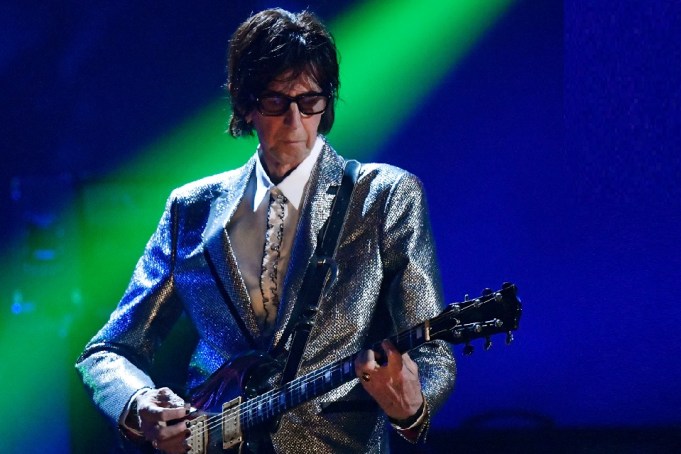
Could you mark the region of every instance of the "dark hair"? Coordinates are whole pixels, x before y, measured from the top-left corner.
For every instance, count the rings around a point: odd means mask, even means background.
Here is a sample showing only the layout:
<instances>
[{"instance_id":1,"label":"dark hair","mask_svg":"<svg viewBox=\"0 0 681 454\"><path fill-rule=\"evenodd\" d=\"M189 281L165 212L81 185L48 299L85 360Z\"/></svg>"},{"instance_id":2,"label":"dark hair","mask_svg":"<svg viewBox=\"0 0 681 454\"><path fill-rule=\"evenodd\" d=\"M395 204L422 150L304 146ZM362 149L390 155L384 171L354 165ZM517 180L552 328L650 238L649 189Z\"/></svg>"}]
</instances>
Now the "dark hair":
<instances>
[{"instance_id":1,"label":"dark hair","mask_svg":"<svg viewBox=\"0 0 681 454\"><path fill-rule=\"evenodd\" d=\"M253 125L246 122L245 116L255 108L255 100L267 87L272 81L286 74L286 80L294 80L302 74L308 74L329 97L329 103L321 118L318 131L323 134L329 133L334 121L334 106L338 96L339 82L339 68L337 51L333 37L323 24L313 13L306 11L294 14L280 8L268 9L253 15L240 25L230 40L228 56L227 80L232 110L229 127L230 134L235 137L253 134Z\"/></svg>"}]
</instances>

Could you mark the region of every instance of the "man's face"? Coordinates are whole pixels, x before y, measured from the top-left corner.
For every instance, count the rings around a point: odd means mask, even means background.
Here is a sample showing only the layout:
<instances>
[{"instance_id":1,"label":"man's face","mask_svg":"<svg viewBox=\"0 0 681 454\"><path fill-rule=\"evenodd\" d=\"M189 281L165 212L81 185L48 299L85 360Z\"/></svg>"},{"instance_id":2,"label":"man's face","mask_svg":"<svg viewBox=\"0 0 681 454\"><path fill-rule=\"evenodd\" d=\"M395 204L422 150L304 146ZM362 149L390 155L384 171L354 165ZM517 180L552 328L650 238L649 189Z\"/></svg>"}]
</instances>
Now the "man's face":
<instances>
[{"instance_id":1,"label":"man's face","mask_svg":"<svg viewBox=\"0 0 681 454\"><path fill-rule=\"evenodd\" d=\"M245 117L248 122L252 121L258 137L266 163L272 160L278 163L296 166L308 156L315 142L322 114L302 115L297 105L294 101L282 115L274 116L263 115L256 108ZM282 94L291 97L309 93L319 93L321 89L308 74L303 73L298 78L288 81L276 79L267 86L267 93ZM281 79L286 79L285 73Z\"/></svg>"}]
</instances>

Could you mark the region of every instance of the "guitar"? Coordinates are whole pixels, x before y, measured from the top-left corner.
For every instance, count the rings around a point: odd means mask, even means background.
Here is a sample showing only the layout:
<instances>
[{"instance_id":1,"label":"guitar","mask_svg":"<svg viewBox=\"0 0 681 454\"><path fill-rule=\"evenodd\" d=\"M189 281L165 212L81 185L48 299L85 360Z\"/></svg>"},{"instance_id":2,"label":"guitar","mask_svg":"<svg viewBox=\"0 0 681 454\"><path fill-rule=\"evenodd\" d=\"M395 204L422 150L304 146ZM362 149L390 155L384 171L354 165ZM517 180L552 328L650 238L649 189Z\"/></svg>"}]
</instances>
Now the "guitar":
<instances>
[{"instance_id":1,"label":"guitar","mask_svg":"<svg viewBox=\"0 0 681 454\"><path fill-rule=\"evenodd\" d=\"M191 434L188 438L192 454L213 454L232 449L239 452L259 452L259 441L272 430L272 426L282 414L355 378L354 361L359 352L298 377L280 387L272 388L270 383L264 382L262 377L274 377L280 370L278 364L263 354L251 354L241 357L217 370L191 401L197 410L189 416ZM402 354L434 340L442 340L454 344L465 343L464 354L472 353L471 339L486 338L485 349L491 348L490 336L500 333L507 333L507 344L512 341L512 331L517 330L521 312L521 305L516 295L516 285L505 283L499 291L485 290L480 297L450 304L437 316L389 338ZM381 351L380 342L370 347L376 351Z\"/></svg>"}]
</instances>

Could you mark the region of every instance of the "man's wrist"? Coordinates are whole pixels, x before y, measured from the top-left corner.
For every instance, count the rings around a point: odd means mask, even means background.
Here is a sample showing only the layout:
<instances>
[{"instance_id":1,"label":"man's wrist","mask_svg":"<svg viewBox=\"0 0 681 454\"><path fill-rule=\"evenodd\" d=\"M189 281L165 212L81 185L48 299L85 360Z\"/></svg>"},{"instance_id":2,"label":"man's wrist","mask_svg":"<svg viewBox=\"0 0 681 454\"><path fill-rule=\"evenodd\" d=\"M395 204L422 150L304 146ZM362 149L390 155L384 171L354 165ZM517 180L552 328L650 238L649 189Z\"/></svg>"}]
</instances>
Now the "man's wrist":
<instances>
[{"instance_id":1,"label":"man's wrist","mask_svg":"<svg viewBox=\"0 0 681 454\"><path fill-rule=\"evenodd\" d=\"M397 429L401 429L403 430L412 428L417 426L421 423L424 418L426 414L426 400L423 396L422 404L415 413L411 416L407 418L403 419L397 419L388 417L390 423Z\"/></svg>"},{"instance_id":2,"label":"man's wrist","mask_svg":"<svg viewBox=\"0 0 681 454\"><path fill-rule=\"evenodd\" d=\"M416 413L411 417L404 420L397 420L389 418L392 426L398 435L408 442L412 444L424 443L425 442L429 426L430 419L428 403L424 396L422 405Z\"/></svg>"},{"instance_id":3,"label":"man's wrist","mask_svg":"<svg viewBox=\"0 0 681 454\"><path fill-rule=\"evenodd\" d=\"M137 406L138 404L138 397L152 390L147 387L146 388L142 388L136 391L130 399L120 419L119 426L127 432L134 436L135 438L143 435L141 429L141 420L139 415Z\"/></svg>"}]
</instances>

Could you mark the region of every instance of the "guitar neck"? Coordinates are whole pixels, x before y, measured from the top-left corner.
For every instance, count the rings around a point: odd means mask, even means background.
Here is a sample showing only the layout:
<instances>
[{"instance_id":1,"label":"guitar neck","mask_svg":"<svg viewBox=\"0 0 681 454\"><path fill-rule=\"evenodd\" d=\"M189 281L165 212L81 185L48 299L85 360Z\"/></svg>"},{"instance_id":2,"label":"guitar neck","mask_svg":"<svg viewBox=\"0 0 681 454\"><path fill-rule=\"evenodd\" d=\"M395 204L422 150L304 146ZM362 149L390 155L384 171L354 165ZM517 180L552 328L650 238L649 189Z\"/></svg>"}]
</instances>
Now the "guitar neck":
<instances>
[{"instance_id":1,"label":"guitar neck","mask_svg":"<svg viewBox=\"0 0 681 454\"><path fill-rule=\"evenodd\" d=\"M439 315L389 338L392 343L400 353L405 353L435 339L443 340L452 344L466 343L468 348L463 353L469 353L473 350L468 343L471 339L486 338L486 349L491 346L490 335L507 332L507 343L512 340L511 331L517 329L522 307L516 296L517 289L513 284L505 283L500 291L494 292L487 290L479 298L451 304ZM268 391L239 405L240 422L242 427L248 429L273 419L293 408L334 389L356 377L354 370L354 362L359 352L290 381L279 388ZM379 342L370 347L378 354L379 362L385 355Z\"/></svg>"},{"instance_id":2,"label":"guitar neck","mask_svg":"<svg viewBox=\"0 0 681 454\"><path fill-rule=\"evenodd\" d=\"M349 356L294 379L282 386L255 397L241 404L239 410L242 428L248 429L271 420L296 407L308 401L324 394L355 378L354 362L359 352ZM429 341L428 331L430 326L426 322L389 338L400 353L405 353ZM371 347L376 351L381 351L380 342Z\"/></svg>"}]
</instances>

